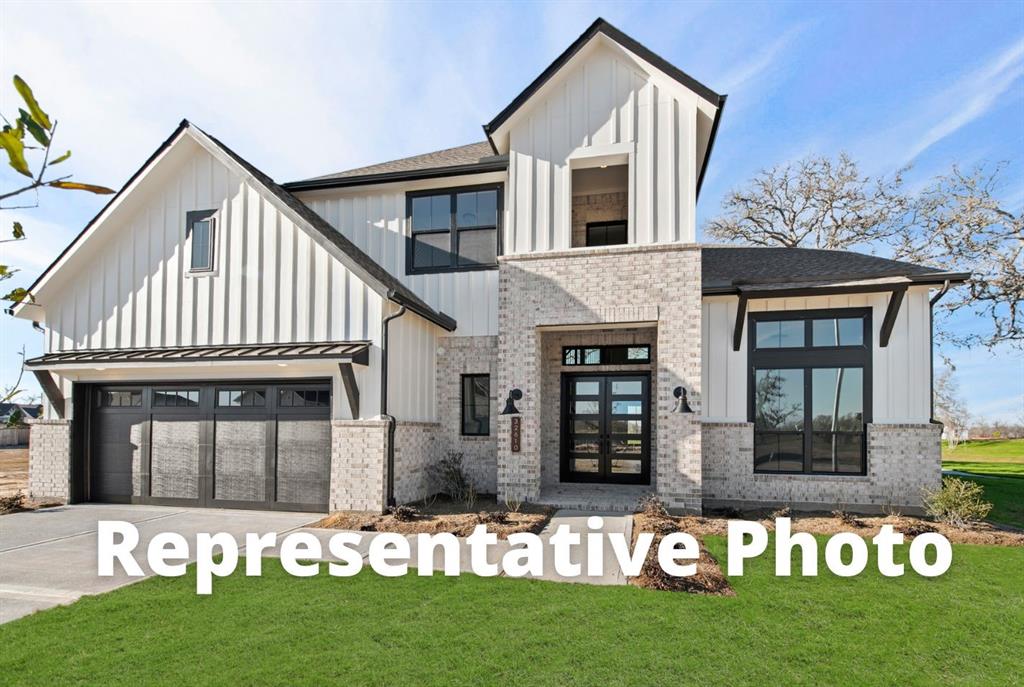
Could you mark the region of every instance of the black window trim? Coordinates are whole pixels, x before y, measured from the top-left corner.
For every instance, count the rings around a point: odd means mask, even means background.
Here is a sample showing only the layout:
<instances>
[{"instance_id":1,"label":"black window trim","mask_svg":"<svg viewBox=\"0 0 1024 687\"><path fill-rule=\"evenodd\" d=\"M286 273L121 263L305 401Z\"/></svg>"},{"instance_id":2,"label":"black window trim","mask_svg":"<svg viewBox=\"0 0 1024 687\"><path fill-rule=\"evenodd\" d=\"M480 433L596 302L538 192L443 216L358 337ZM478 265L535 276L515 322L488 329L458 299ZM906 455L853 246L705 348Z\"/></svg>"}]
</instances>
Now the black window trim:
<instances>
[{"instance_id":1,"label":"black window trim","mask_svg":"<svg viewBox=\"0 0 1024 687\"><path fill-rule=\"evenodd\" d=\"M491 436L491 420L490 381L491 374L487 373L465 373L460 375L460 395L459 414L460 436L483 437ZM488 398L486 406L488 421L488 430L486 433L482 432L467 432L465 420L466 400L465 392L467 379L474 379L477 378L487 378L488 382Z\"/></svg>"},{"instance_id":2,"label":"black window trim","mask_svg":"<svg viewBox=\"0 0 1024 687\"><path fill-rule=\"evenodd\" d=\"M490 183L420 190L406 192L406 221L408 228L405 271L407 275L489 270L498 270L497 259L494 264L476 265L458 265L458 240L460 231L472 231L489 230L490 226L465 227L459 228L456 223L457 201L455 196L459 193L488 190L496 190L496 257L502 256L503 236L503 217L504 185L503 181ZM428 196L449 195L451 200L451 215L450 228L446 230L433 229L414 231L412 221L412 209L413 199ZM419 234L439 234L450 233L450 254L455 256L456 264L445 267L415 267L414 261L415 236Z\"/></svg>"},{"instance_id":3,"label":"black window trim","mask_svg":"<svg viewBox=\"0 0 1024 687\"><path fill-rule=\"evenodd\" d=\"M648 343L628 343L624 344L586 345L568 345L562 347L561 367L592 367L604 365L648 365L651 361L651 353L652 345ZM631 361L623 363L609 362L605 360L605 351L611 349L618 348L647 348L647 359ZM588 349L598 349L600 352L600 361L596 363L590 363L580 362L573 364L565 362L567 351L574 350L582 351Z\"/></svg>"},{"instance_id":4,"label":"black window trim","mask_svg":"<svg viewBox=\"0 0 1024 687\"><path fill-rule=\"evenodd\" d=\"M215 209L209 210L198 210L186 212L186 237L188 241L188 249L189 273L203 274L215 272L215 240L217 228L216 213ZM209 266L197 268L193 266L192 233L193 224L202 221L209 221L209 242L207 254Z\"/></svg>"},{"instance_id":5,"label":"black window trim","mask_svg":"<svg viewBox=\"0 0 1024 687\"><path fill-rule=\"evenodd\" d=\"M620 219L618 220L599 221L587 222L585 225L585 247L602 247L622 245L629 245L629 226L628 219ZM625 242L612 244L607 243L591 245L590 238L592 228L601 228L618 225L622 225L626 231Z\"/></svg>"},{"instance_id":6,"label":"black window trim","mask_svg":"<svg viewBox=\"0 0 1024 687\"><path fill-rule=\"evenodd\" d=\"M868 307L839 308L783 311L761 311L748 314L748 347L747 400L748 422L755 423L755 375L757 369L799 369L804 371L803 471L777 471L757 470L755 461L750 465L755 475L790 475L825 476L837 478L866 476L868 471L867 438L867 425L872 422L872 402L873 342L872 309ZM817 368L832 368L836 367L863 368L863 415L862 470L858 472L825 472L813 470L812 442L814 433L809 400L811 392L811 370ZM861 346L813 346L812 329L814 319L847 318L862 317L864 327ZM805 347L796 347L756 349L756 322L761 321L780 321L785 320L805 320ZM751 460L756 461L756 452Z\"/></svg>"}]
</instances>

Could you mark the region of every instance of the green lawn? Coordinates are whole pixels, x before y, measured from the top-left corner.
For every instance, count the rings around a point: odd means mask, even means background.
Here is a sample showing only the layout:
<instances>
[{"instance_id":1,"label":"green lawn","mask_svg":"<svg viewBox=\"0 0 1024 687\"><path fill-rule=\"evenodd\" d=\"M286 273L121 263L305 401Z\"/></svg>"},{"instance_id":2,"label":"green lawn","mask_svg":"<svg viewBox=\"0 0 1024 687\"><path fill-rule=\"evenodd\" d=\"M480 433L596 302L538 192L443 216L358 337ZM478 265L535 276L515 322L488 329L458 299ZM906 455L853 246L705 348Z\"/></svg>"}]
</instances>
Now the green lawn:
<instances>
[{"instance_id":1,"label":"green lawn","mask_svg":"<svg viewBox=\"0 0 1024 687\"><path fill-rule=\"evenodd\" d=\"M194 596L194 578L156 579L0 626L0 672L6 684L219 684L528 685L833 684L858 685L1013 684L1019 677L1024 641L1024 548L957 546L951 571L936 580L909 575L888 580L875 573L847 579L833 578L824 567L819 578L775 578L771 556L748 563L748 575L732 580L738 596L730 598L506 579L382 577L367 572L355 578L290 578L275 562L265 561L263 578L233 577L216 581L212 598ZM714 538L707 543L724 563L724 540Z\"/></svg>"},{"instance_id":2,"label":"green lawn","mask_svg":"<svg viewBox=\"0 0 1024 687\"><path fill-rule=\"evenodd\" d=\"M960 443L955 449L949 449L947 444L943 443L943 460L965 461L1000 462L1011 462L1024 463L1024 439L1004 439L1002 440L977 440Z\"/></svg>"}]
</instances>

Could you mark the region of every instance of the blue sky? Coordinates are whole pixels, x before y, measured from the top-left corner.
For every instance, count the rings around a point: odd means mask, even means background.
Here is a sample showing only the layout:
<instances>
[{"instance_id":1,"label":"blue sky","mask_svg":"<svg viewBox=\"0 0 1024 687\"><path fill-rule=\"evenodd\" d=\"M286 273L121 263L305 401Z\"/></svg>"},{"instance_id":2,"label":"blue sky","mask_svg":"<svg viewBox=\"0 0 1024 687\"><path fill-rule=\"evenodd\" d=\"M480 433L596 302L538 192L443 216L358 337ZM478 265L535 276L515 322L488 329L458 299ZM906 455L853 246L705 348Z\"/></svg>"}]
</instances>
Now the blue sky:
<instances>
[{"instance_id":1,"label":"blue sky","mask_svg":"<svg viewBox=\"0 0 1024 687\"><path fill-rule=\"evenodd\" d=\"M868 173L883 174L912 162L911 184L919 185L953 165L1010 160L1000 193L1014 210L1024 204L1024 2L852 3L471 3L105 4L23 3L0 3L0 109L7 114L19 106L9 76L21 73L59 124L58 144L75 151L67 166L81 180L119 187L185 116L211 132L281 182L483 139L481 128L598 16L605 18L699 80L730 97L697 211L701 222L718 211L723 194L764 167L812 154L850 153ZM0 245L0 261L22 267L21 281L28 284L103 205L103 199L83 194L44 192L38 209L3 214L3 223L20 218L30 233L29 241ZM1024 354L1004 348L994 352L950 350L966 400L974 416L1012 420L1024 416ZM6 318L0 321L0 384L12 383L22 343L30 355L40 353L41 339L27 323ZM0 171L1 188L11 188L14 178ZM967 317L952 326L975 327Z\"/></svg>"}]
</instances>

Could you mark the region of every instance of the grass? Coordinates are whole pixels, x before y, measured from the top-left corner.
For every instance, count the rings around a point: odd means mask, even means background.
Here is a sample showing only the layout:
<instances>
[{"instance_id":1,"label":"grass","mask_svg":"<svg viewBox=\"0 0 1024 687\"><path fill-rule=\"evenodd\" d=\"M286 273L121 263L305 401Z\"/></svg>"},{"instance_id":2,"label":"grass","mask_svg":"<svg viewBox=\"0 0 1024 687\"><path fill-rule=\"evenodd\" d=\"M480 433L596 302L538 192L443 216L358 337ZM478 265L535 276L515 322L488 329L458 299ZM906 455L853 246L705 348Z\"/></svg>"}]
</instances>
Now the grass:
<instances>
[{"instance_id":1,"label":"grass","mask_svg":"<svg viewBox=\"0 0 1024 687\"><path fill-rule=\"evenodd\" d=\"M193 570L185 577L154 579L0 626L0 671L7 684L262 684L405 684L658 685L699 684L812 684L885 685L1013 684L1018 678L1024 642L1024 548L956 546L952 570L942 577L927 580L912 573L887 580L874 571L849 579L833 578L822 564L817 578L776 578L771 555L747 562L747 576L731 578L737 597L708 597L624 587L602 587L468 576L383 578L367 572L354 578L291 578L273 561L265 561L263 578L232 577L216 581L212 597L195 596ZM708 547L725 563L724 539L708 538Z\"/></svg>"},{"instance_id":2,"label":"grass","mask_svg":"<svg viewBox=\"0 0 1024 687\"><path fill-rule=\"evenodd\" d=\"M989 478L980 476L976 477L963 477L981 485L984 489L984 499L993 503L993 508L987 519L992 522L1024 529L1024 478Z\"/></svg>"},{"instance_id":3,"label":"grass","mask_svg":"<svg viewBox=\"0 0 1024 687\"><path fill-rule=\"evenodd\" d=\"M991 440L974 440L961 443L954 449L950 449L944 441L942 446L943 460L994 462L1011 462L1024 463L1024 439L993 439Z\"/></svg>"}]
</instances>

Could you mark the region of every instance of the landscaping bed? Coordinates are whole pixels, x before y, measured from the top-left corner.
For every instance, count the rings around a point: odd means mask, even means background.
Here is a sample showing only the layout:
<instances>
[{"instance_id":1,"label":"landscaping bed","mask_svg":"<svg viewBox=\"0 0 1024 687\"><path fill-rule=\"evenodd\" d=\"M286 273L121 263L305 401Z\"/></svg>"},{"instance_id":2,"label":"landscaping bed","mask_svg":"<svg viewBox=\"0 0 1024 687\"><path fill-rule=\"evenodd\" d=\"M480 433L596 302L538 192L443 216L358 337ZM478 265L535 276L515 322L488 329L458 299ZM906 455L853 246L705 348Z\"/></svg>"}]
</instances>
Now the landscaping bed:
<instances>
[{"instance_id":1,"label":"landscaping bed","mask_svg":"<svg viewBox=\"0 0 1024 687\"><path fill-rule=\"evenodd\" d=\"M724 596L734 596L734 592L716 559L704 545L699 536L684 525L687 518L672 517L656 508L646 509L633 515L633 535L632 546L635 547L638 535L643 532L654 533L654 539L648 553L640 575L628 579L629 584L642 588L664 591L678 591L696 594ZM657 554L660 542L664 536L677 531L687 532L698 538L700 549L696 574L688 577L675 577L667 574L658 563Z\"/></svg>"},{"instance_id":2,"label":"landscaping bed","mask_svg":"<svg viewBox=\"0 0 1024 687\"><path fill-rule=\"evenodd\" d=\"M404 534L434 533L449 532L460 537L468 537L477 526L482 524L503 539L514 533L526 532L537 533L544 529L554 511L551 507L525 503L515 511L499 504L494 497L479 497L470 502L439 498L411 506L403 506L384 514L370 511L340 511L331 514L312 526L322 528L376 532L394 532Z\"/></svg>"}]
</instances>

